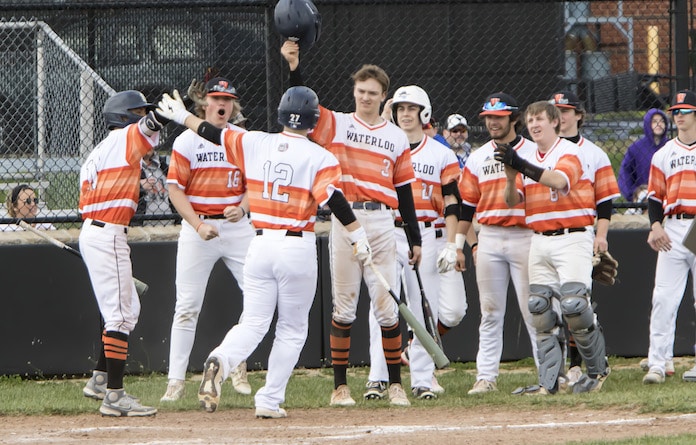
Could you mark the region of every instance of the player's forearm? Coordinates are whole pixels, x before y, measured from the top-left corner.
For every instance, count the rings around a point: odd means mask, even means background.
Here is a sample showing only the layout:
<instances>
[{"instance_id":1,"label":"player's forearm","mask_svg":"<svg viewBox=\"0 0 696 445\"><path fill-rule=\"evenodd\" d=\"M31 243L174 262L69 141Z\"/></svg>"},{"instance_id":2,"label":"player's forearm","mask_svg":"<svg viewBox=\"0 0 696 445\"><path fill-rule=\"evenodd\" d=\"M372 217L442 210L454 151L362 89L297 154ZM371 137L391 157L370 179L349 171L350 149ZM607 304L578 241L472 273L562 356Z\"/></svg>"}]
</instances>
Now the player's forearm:
<instances>
[{"instance_id":1,"label":"player's forearm","mask_svg":"<svg viewBox=\"0 0 696 445\"><path fill-rule=\"evenodd\" d=\"M199 217L194 210L183 190L181 190L177 184L169 184L168 186L169 198L176 210L182 218L188 222L195 229L200 221Z\"/></svg>"},{"instance_id":2,"label":"player's forearm","mask_svg":"<svg viewBox=\"0 0 696 445\"><path fill-rule=\"evenodd\" d=\"M538 182L551 188L558 190L566 190L568 187L568 183L566 177L562 174L554 170L544 170Z\"/></svg>"},{"instance_id":3,"label":"player's forearm","mask_svg":"<svg viewBox=\"0 0 696 445\"><path fill-rule=\"evenodd\" d=\"M597 220L596 227L596 236L603 239L607 239L610 224L610 220L608 219L602 218Z\"/></svg>"},{"instance_id":4,"label":"player's forearm","mask_svg":"<svg viewBox=\"0 0 696 445\"><path fill-rule=\"evenodd\" d=\"M505 201L508 207L513 207L521 202L521 198L516 188L516 182L508 178L507 182L505 187L504 194Z\"/></svg>"},{"instance_id":5,"label":"player's forearm","mask_svg":"<svg viewBox=\"0 0 696 445\"><path fill-rule=\"evenodd\" d=\"M445 225L447 233L447 243L454 243L455 241L458 225L460 209L460 204L456 196L452 195L444 195L445 215Z\"/></svg>"}]
</instances>

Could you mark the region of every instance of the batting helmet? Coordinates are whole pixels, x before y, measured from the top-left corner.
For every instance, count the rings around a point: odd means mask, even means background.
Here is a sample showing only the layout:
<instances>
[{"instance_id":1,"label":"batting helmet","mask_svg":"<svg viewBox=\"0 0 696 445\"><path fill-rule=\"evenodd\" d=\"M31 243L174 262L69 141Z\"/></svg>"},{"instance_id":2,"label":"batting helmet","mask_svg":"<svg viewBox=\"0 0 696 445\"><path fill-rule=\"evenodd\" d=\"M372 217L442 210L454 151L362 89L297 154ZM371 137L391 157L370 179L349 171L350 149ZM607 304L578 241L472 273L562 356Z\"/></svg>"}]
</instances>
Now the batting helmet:
<instances>
[{"instance_id":1,"label":"batting helmet","mask_svg":"<svg viewBox=\"0 0 696 445\"><path fill-rule=\"evenodd\" d=\"M393 105L406 102L415 104L420 106L421 108L420 116L421 124L428 124L432 115L432 109L430 100L428 95L421 87L414 85L410 85L408 86L401 87L394 92L393 101ZM394 110L394 116L395 114L395 108Z\"/></svg>"},{"instance_id":2,"label":"batting helmet","mask_svg":"<svg viewBox=\"0 0 696 445\"><path fill-rule=\"evenodd\" d=\"M321 16L316 7L311 0L280 0L276 6L274 12L274 19L276 28L279 34L285 38L299 43L301 51L307 51L315 43L319 40L321 28Z\"/></svg>"},{"instance_id":3,"label":"batting helmet","mask_svg":"<svg viewBox=\"0 0 696 445\"><path fill-rule=\"evenodd\" d=\"M130 110L143 107L147 109L153 109L157 106L148 102L143 94L134 90L126 90L118 93L110 97L105 103L102 111L105 122L108 129L123 128L130 124L137 122L141 117Z\"/></svg>"},{"instance_id":4,"label":"batting helmet","mask_svg":"<svg viewBox=\"0 0 696 445\"><path fill-rule=\"evenodd\" d=\"M284 126L294 129L311 129L315 127L319 117L319 101L315 92L310 88L303 86L296 86L288 89L282 97L278 109L278 122Z\"/></svg>"}]
</instances>

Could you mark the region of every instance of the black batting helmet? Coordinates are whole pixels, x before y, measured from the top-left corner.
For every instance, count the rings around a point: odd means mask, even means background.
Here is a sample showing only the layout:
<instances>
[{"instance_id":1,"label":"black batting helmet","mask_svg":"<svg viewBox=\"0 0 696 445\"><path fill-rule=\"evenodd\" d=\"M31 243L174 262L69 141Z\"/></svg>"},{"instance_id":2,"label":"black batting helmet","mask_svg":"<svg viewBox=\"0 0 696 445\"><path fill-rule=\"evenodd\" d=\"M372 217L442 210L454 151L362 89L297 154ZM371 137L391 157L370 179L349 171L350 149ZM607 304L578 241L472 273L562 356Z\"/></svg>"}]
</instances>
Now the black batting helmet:
<instances>
[{"instance_id":1,"label":"black batting helmet","mask_svg":"<svg viewBox=\"0 0 696 445\"><path fill-rule=\"evenodd\" d=\"M315 127L319 117L319 101L315 92L310 88L303 86L296 86L288 89L281 98L278 110L278 122L284 126L294 129L311 129Z\"/></svg>"},{"instance_id":2,"label":"black batting helmet","mask_svg":"<svg viewBox=\"0 0 696 445\"><path fill-rule=\"evenodd\" d=\"M129 110L144 107L147 109L154 109L155 105L147 102L145 96L140 92L133 90L126 90L118 93L110 97L105 103L102 112L108 129L123 128L130 124L137 122L142 117Z\"/></svg>"},{"instance_id":3,"label":"black batting helmet","mask_svg":"<svg viewBox=\"0 0 696 445\"><path fill-rule=\"evenodd\" d=\"M311 0L280 0L276 6L274 12L274 19L276 28L280 35L287 39L298 42L301 50L306 51L315 43L319 40L321 28L321 16L316 7Z\"/></svg>"}]
</instances>

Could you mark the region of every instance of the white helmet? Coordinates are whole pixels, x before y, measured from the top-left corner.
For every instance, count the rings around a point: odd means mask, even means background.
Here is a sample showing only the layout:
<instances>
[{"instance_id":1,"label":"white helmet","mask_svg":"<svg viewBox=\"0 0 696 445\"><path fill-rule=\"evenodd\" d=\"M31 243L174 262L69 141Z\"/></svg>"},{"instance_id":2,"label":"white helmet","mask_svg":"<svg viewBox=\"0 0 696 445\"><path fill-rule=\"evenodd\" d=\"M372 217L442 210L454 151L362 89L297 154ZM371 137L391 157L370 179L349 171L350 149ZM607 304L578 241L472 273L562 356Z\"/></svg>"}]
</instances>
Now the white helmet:
<instances>
[{"instance_id":1,"label":"white helmet","mask_svg":"<svg viewBox=\"0 0 696 445\"><path fill-rule=\"evenodd\" d=\"M430 100L427 93L420 87L415 85L399 87L394 94L393 99L393 105L405 102L419 105L421 108L420 116L421 124L425 124L429 123L432 115L432 109ZM396 115L395 108L392 112Z\"/></svg>"}]
</instances>

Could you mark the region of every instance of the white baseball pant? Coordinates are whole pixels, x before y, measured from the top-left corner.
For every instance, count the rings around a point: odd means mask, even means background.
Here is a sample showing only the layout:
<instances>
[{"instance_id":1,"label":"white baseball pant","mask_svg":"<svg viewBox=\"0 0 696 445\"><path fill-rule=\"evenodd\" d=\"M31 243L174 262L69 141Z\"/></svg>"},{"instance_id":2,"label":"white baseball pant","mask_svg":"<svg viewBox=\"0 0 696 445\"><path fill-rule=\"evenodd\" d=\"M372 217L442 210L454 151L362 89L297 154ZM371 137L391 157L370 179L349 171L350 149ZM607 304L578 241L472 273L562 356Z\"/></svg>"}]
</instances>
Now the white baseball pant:
<instances>
[{"instance_id":1,"label":"white baseball pant","mask_svg":"<svg viewBox=\"0 0 696 445\"><path fill-rule=\"evenodd\" d=\"M514 227L506 227L482 224L478 236L476 275L479 294L481 317L479 329L479 346L476 360L477 370L477 380L496 381L499 374L499 366L503 350L503 331L509 283L511 278L516 294L519 308L531 341L533 355L536 361L536 331L532 324L532 317L528 307L529 293L528 267L529 259L529 248L533 232L529 229Z\"/></svg>"},{"instance_id":2,"label":"white baseball pant","mask_svg":"<svg viewBox=\"0 0 696 445\"><path fill-rule=\"evenodd\" d=\"M648 362L651 370L660 370L664 376L666 362L672 358L677 315L679 307L684 295L689 271L691 271L692 278L696 276L696 256L684 246L682 242L693 220L667 218L664 224L664 229L671 241L671 250L658 253L655 275L655 285L652 297L652 307L650 319L650 332ZM696 279L693 283L693 291L696 296Z\"/></svg>"},{"instance_id":3,"label":"white baseball pant","mask_svg":"<svg viewBox=\"0 0 696 445\"><path fill-rule=\"evenodd\" d=\"M79 247L86 266L98 305L105 324L105 331L113 331L129 334L135 327L139 317L141 306L133 281L130 248L127 242L127 227L122 225L99 222L95 226L92 219L86 219L83 223L79 238Z\"/></svg>"},{"instance_id":4,"label":"white baseball pant","mask_svg":"<svg viewBox=\"0 0 696 445\"><path fill-rule=\"evenodd\" d=\"M195 338L197 324L210 274L216 262L221 259L233 275L240 289L244 291L243 267L249 245L255 234L248 218L233 223L223 219L205 219L205 223L216 226L219 236L210 240L203 240L188 222L183 221L178 243L176 266L176 303L171 332L168 378L184 380ZM230 325L234 324L234 320L230 320Z\"/></svg>"},{"instance_id":5,"label":"white baseball pant","mask_svg":"<svg viewBox=\"0 0 696 445\"><path fill-rule=\"evenodd\" d=\"M268 331L276 310L278 314L273 345L270 352L265 385L256 392L255 407L277 410L284 401L287 384L307 338L310 311L316 292L318 274L316 240L314 232L302 232L302 237L286 236L286 230L263 229L263 235L255 236L250 244L244 268L244 310L239 322L226 335L222 343L210 353L210 357L217 357L220 361L223 373L223 379L255 350Z\"/></svg>"}]
</instances>

